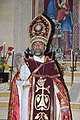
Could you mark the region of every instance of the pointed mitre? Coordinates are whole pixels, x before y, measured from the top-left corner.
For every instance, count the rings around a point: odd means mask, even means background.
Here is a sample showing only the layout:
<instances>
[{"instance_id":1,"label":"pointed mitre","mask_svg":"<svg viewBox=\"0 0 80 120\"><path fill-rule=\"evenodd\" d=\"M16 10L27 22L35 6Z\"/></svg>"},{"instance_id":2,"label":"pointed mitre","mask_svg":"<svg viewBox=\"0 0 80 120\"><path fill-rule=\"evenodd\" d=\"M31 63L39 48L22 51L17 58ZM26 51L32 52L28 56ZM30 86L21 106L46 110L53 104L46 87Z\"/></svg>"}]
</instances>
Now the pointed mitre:
<instances>
[{"instance_id":1,"label":"pointed mitre","mask_svg":"<svg viewBox=\"0 0 80 120\"><path fill-rule=\"evenodd\" d=\"M41 14L39 15L33 19L29 27L30 38L31 46L34 42L38 41L41 41L42 42L46 45L47 45L51 32L51 25L50 21L43 15Z\"/></svg>"}]
</instances>

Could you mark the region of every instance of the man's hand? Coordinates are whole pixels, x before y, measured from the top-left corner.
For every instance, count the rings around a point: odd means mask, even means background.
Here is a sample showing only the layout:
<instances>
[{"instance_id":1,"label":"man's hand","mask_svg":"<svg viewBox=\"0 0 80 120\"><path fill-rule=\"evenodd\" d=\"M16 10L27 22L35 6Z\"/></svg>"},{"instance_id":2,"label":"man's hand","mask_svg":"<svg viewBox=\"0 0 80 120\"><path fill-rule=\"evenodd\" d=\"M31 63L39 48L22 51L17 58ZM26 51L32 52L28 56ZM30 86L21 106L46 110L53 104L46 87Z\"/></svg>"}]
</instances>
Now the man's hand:
<instances>
[{"instance_id":1,"label":"man's hand","mask_svg":"<svg viewBox=\"0 0 80 120\"><path fill-rule=\"evenodd\" d=\"M17 72L16 77L17 80L20 81L21 81L20 72Z\"/></svg>"}]
</instances>

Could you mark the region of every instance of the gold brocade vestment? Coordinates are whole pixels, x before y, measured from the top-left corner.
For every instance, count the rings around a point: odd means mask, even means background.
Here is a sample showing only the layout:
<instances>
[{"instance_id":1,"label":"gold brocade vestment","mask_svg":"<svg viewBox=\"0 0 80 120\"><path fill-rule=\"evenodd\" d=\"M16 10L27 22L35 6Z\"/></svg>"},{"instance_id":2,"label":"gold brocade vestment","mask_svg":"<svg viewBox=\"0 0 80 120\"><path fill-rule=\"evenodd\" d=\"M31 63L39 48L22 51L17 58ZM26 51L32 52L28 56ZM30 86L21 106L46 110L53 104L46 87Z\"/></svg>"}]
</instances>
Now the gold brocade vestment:
<instances>
[{"instance_id":1,"label":"gold brocade vestment","mask_svg":"<svg viewBox=\"0 0 80 120\"><path fill-rule=\"evenodd\" d=\"M57 87L58 87L59 91L57 94L57 96L59 100L60 106L61 108L66 106L69 107L68 112L67 114L63 113L62 114L59 120L71 120L71 115L69 103L69 100L67 92L65 86L64 86L62 81L63 81L62 77L59 73L58 67L57 66L55 62L50 60L51 61L44 62L46 63L42 63L32 60L27 61L28 63L29 69L30 69L32 74L29 80L30 80L32 87L30 88L29 97L29 120L56 120L55 111L55 110L54 106L57 106L55 105L54 104L54 82Z\"/></svg>"}]
</instances>

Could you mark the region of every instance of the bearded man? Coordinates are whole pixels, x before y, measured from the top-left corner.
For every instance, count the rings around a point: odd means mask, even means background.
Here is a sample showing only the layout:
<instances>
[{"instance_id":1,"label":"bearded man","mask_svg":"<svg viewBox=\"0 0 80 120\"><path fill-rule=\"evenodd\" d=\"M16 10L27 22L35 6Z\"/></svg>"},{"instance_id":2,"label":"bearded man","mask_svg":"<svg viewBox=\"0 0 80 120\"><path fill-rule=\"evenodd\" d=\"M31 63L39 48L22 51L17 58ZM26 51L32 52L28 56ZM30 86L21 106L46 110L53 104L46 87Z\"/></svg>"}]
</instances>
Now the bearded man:
<instances>
[{"instance_id":1,"label":"bearded man","mask_svg":"<svg viewBox=\"0 0 80 120\"><path fill-rule=\"evenodd\" d=\"M68 92L66 89L66 88L63 83L63 77L61 73L60 64L57 62L51 59L50 60L48 56L45 56L47 45L49 45L53 35L55 29L55 25L54 24L47 16L43 15L39 15L33 19L29 27L30 39L31 44L31 48L33 56L31 59L31 57L25 60L27 69L25 78L24 78L26 82L23 84L22 85L23 89L23 93L21 93L22 97L21 98L21 103L20 105L19 102L19 97L16 98L16 96L20 96L16 84L12 84L12 87L10 96L9 109L8 116L8 120L72 120L71 116L70 105L69 101ZM22 82L23 81L22 77L20 73L17 73L14 78L12 82L17 80ZM15 86L14 88L14 92L12 92L13 90L13 86ZM21 104L21 113L20 110L20 106ZM23 72L25 71L23 68ZM24 73L23 76L25 75ZM15 97L14 95L15 93ZM16 111L15 109L16 107Z\"/></svg>"}]
</instances>

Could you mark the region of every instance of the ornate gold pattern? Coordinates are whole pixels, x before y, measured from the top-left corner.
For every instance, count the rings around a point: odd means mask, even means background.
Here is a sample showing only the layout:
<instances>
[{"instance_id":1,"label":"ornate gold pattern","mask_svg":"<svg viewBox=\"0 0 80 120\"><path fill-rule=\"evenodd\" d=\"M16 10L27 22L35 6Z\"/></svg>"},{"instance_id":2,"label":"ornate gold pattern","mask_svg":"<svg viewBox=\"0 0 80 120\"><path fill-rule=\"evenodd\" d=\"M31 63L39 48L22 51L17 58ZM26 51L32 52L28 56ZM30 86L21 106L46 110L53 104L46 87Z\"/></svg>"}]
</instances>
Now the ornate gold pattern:
<instances>
[{"instance_id":1,"label":"ornate gold pattern","mask_svg":"<svg viewBox=\"0 0 80 120\"><path fill-rule=\"evenodd\" d=\"M32 44L36 41L40 41L44 43L46 45L47 45L51 32L51 25L49 21L46 17L42 15L38 15L38 16L34 18L29 27L30 39L31 44Z\"/></svg>"},{"instance_id":2,"label":"ornate gold pattern","mask_svg":"<svg viewBox=\"0 0 80 120\"><path fill-rule=\"evenodd\" d=\"M49 120L47 114L44 113L44 112L40 112L36 115L35 120Z\"/></svg>"},{"instance_id":3,"label":"ornate gold pattern","mask_svg":"<svg viewBox=\"0 0 80 120\"><path fill-rule=\"evenodd\" d=\"M41 90L41 94L37 94L35 97L35 109L37 110L41 110L41 111L45 110L45 111L49 109L50 105L50 99L48 94L50 94L50 89L49 91L50 87L51 86L49 86L45 88L44 86L46 79L43 79L41 76L37 83L36 87L36 91L37 93L40 89ZM46 96L44 93L45 89L48 93Z\"/></svg>"}]
</instances>

